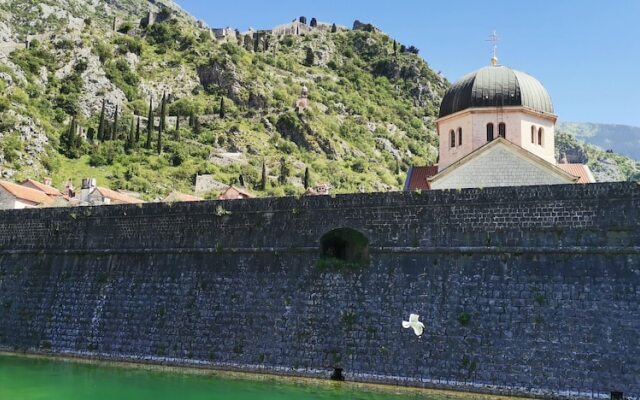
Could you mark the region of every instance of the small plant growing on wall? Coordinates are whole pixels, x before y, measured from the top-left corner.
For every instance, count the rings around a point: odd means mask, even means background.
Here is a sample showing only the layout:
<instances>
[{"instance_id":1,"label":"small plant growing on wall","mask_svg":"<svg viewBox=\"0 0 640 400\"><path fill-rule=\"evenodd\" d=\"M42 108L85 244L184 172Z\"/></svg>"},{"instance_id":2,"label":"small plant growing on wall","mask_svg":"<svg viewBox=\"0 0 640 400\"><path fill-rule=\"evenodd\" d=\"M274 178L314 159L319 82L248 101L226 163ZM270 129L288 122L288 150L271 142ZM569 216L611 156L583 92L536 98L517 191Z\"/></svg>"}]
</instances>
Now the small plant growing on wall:
<instances>
[{"instance_id":1,"label":"small plant growing on wall","mask_svg":"<svg viewBox=\"0 0 640 400\"><path fill-rule=\"evenodd\" d=\"M461 326L466 326L470 323L471 319L471 315L470 314L466 312L463 312L459 314L457 318L458 321Z\"/></svg>"},{"instance_id":2,"label":"small plant growing on wall","mask_svg":"<svg viewBox=\"0 0 640 400\"><path fill-rule=\"evenodd\" d=\"M230 215L231 215L231 212L225 209L222 205L218 205L216 208L215 212L214 214L219 217Z\"/></svg>"},{"instance_id":3,"label":"small plant growing on wall","mask_svg":"<svg viewBox=\"0 0 640 400\"><path fill-rule=\"evenodd\" d=\"M355 324L356 319L356 315L353 311L349 310L342 312L342 322L347 329L347 330L351 330Z\"/></svg>"}]
</instances>

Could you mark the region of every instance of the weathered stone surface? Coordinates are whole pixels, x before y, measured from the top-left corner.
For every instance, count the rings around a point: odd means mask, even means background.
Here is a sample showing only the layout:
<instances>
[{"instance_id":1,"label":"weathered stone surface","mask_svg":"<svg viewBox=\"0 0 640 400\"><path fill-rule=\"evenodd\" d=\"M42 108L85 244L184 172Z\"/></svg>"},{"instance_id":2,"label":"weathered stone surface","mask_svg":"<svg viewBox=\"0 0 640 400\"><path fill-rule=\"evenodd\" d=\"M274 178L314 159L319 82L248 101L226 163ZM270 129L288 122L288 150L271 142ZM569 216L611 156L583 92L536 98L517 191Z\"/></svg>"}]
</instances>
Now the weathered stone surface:
<instances>
[{"instance_id":1,"label":"weathered stone surface","mask_svg":"<svg viewBox=\"0 0 640 400\"><path fill-rule=\"evenodd\" d=\"M601 397L616 389L633 399L640 397L640 187L632 182L448 191L256 199L252 200L7 211L0 212L0 346L11 349L61 353L292 374L329 376L334 367L343 367L347 379L409 385L556 396ZM343 227L354 228L368 237L371 265L357 269L329 270L316 268L320 238L328 231ZM420 314L427 328L419 338L400 324L412 312Z\"/></svg>"}]
</instances>

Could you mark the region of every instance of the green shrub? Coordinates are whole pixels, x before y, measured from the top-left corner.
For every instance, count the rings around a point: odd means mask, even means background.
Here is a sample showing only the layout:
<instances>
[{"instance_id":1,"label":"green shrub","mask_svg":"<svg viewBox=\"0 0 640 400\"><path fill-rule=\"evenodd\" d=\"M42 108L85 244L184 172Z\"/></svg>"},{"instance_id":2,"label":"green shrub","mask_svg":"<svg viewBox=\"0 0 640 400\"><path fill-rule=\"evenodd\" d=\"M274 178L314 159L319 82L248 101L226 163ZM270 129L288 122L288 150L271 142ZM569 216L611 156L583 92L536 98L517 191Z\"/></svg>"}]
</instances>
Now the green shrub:
<instances>
[{"instance_id":1,"label":"green shrub","mask_svg":"<svg viewBox=\"0 0 640 400\"><path fill-rule=\"evenodd\" d=\"M132 23L128 21L123 23L118 27L117 31L120 33L127 34L133 29L133 23Z\"/></svg>"},{"instance_id":2,"label":"green shrub","mask_svg":"<svg viewBox=\"0 0 640 400\"><path fill-rule=\"evenodd\" d=\"M2 150L6 161L11 162L15 161L20 158L20 153L24 151L24 145L19 134L13 133L14 134L5 135L0 141L0 147Z\"/></svg>"}]
</instances>

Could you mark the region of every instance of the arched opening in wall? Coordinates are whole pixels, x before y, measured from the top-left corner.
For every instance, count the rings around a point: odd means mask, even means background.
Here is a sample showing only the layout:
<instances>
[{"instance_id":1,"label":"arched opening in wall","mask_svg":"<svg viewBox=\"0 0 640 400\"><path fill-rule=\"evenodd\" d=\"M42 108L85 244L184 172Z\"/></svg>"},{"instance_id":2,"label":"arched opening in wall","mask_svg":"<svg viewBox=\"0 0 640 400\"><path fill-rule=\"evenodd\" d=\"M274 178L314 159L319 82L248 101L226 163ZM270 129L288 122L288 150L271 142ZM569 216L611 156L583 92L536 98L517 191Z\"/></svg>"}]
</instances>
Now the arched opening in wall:
<instances>
[{"instance_id":1,"label":"arched opening in wall","mask_svg":"<svg viewBox=\"0 0 640 400\"><path fill-rule=\"evenodd\" d=\"M543 146L544 131L542 127L541 126L538 130L538 144L541 146Z\"/></svg>"},{"instance_id":2,"label":"arched opening in wall","mask_svg":"<svg viewBox=\"0 0 640 400\"><path fill-rule=\"evenodd\" d=\"M450 148L454 148L456 144L455 139L455 134L454 130L450 130Z\"/></svg>"},{"instance_id":3,"label":"arched opening in wall","mask_svg":"<svg viewBox=\"0 0 640 400\"><path fill-rule=\"evenodd\" d=\"M499 137L500 135L502 138L506 138L506 127L505 123L499 123L498 128Z\"/></svg>"},{"instance_id":4,"label":"arched opening in wall","mask_svg":"<svg viewBox=\"0 0 640 400\"><path fill-rule=\"evenodd\" d=\"M331 231L323 235L320 241L321 256L319 261L318 266L331 268L354 267L359 267L369 265L369 241L365 235L356 230L348 228L340 228Z\"/></svg>"},{"instance_id":5,"label":"arched opening in wall","mask_svg":"<svg viewBox=\"0 0 640 400\"><path fill-rule=\"evenodd\" d=\"M458 129L458 146L461 146L462 144L462 129L460 126Z\"/></svg>"},{"instance_id":6,"label":"arched opening in wall","mask_svg":"<svg viewBox=\"0 0 640 400\"><path fill-rule=\"evenodd\" d=\"M532 125L531 128L531 143L534 144L535 144L535 137L536 129L534 125Z\"/></svg>"},{"instance_id":7,"label":"arched opening in wall","mask_svg":"<svg viewBox=\"0 0 640 400\"><path fill-rule=\"evenodd\" d=\"M494 138L494 127L493 123L488 123L486 127L487 133L487 142L489 142L493 140Z\"/></svg>"}]
</instances>

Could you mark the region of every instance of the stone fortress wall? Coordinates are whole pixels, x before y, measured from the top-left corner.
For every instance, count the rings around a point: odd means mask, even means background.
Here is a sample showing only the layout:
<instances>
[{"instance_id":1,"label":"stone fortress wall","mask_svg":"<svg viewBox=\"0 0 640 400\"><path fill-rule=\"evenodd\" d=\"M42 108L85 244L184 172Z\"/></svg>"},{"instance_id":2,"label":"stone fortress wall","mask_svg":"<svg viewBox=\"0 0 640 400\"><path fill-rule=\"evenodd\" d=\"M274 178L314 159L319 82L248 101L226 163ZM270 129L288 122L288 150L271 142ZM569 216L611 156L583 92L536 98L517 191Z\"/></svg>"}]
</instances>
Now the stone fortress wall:
<instances>
[{"instance_id":1,"label":"stone fortress wall","mask_svg":"<svg viewBox=\"0 0 640 400\"><path fill-rule=\"evenodd\" d=\"M339 367L348 380L543 396L607 397L615 390L630 398L640 398L640 188L633 183L598 184L484 189L290 198L9 211L0 211L0 347L8 350L63 354L253 371L327 377ZM339 228L351 228L368 238L368 265L319 262L323 244ZM421 338L400 325L414 311L427 326Z\"/></svg>"}]
</instances>

